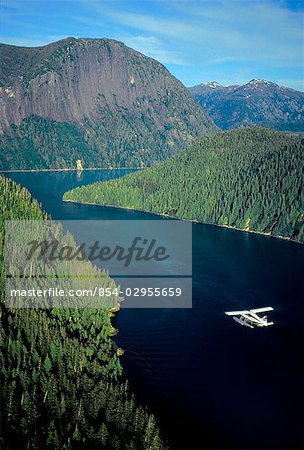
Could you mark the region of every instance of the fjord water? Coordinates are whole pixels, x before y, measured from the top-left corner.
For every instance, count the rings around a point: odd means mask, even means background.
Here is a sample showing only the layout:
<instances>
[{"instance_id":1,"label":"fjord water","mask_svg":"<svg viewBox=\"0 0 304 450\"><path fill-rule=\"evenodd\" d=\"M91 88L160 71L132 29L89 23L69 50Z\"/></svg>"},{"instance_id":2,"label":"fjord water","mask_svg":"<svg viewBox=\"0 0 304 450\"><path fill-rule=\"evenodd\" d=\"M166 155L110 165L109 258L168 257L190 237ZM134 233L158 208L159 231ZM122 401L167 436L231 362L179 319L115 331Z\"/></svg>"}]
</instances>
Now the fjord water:
<instances>
[{"instance_id":1,"label":"fjord water","mask_svg":"<svg viewBox=\"0 0 304 450\"><path fill-rule=\"evenodd\" d=\"M133 390L141 401L154 412L171 448L303 448L302 424L303 416L303 315L304 285L303 280L304 246L296 243L207 225L193 224L193 309L122 309L115 319L119 332L115 340L125 351L122 363ZM9 177L26 187L54 219L73 220L119 219L124 220L167 220L156 216L140 212L62 202L62 193L76 186L121 176L128 172L124 170L104 171L84 171L79 180L74 172L10 173ZM252 308L273 305L274 311L269 317L276 323L273 327L258 329L243 327L223 314L228 310Z\"/></svg>"}]
</instances>

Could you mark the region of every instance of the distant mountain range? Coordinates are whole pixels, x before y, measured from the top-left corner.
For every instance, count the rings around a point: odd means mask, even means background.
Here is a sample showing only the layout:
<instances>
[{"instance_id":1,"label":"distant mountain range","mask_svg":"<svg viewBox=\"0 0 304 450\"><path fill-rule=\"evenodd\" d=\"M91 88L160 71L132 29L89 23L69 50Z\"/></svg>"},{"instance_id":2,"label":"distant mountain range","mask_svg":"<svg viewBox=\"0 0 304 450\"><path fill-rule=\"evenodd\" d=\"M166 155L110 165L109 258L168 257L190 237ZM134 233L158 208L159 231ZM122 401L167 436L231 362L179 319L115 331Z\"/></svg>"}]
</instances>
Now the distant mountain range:
<instances>
[{"instance_id":1,"label":"distant mountain range","mask_svg":"<svg viewBox=\"0 0 304 450\"><path fill-rule=\"evenodd\" d=\"M212 120L194 100L185 86L169 73L162 64L116 41L108 39L82 39L68 38L42 47L28 48L0 44L0 169L14 169L44 167L75 167L77 159L82 159L84 167L121 166L139 165L142 161L145 165L168 158L196 137L218 130Z\"/></svg>"},{"instance_id":2,"label":"distant mountain range","mask_svg":"<svg viewBox=\"0 0 304 450\"><path fill-rule=\"evenodd\" d=\"M223 130L253 125L266 126L279 130L290 131L304 131L304 93L289 88L283 87L269 81L258 79L254 79L243 85L236 85L224 86L214 81L200 84L189 89L195 100L206 110L217 125Z\"/></svg>"}]
</instances>

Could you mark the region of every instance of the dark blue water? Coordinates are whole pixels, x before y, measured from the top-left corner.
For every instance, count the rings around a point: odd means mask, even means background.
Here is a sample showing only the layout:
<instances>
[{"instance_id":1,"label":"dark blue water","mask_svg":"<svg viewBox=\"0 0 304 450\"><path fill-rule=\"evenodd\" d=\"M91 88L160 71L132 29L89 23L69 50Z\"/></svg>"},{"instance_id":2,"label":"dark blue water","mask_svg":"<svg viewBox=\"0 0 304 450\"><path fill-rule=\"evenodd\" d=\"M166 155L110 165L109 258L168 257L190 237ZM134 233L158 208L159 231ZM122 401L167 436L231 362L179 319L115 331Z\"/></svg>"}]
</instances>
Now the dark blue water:
<instances>
[{"instance_id":1,"label":"dark blue water","mask_svg":"<svg viewBox=\"0 0 304 450\"><path fill-rule=\"evenodd\" d=\"M303 448L303 356L304 246L286 241L211 226L195 224L193 228L193 308L189 310L168 309L164 310L121 310L116 319L120 331L116 340L126 351L121 361L136 395L156 414L159 423L172 448ZM126 171L84 172L79 181L74 173L26 173L10 174L11 178L27 187L42 204L43 208L56 219L146 219L165 220L153 215L110 208L63 203L61 197L64 191L79 185L123 175ZM250 308L269 305L275 309L271 316L276 325L265 329L250 329L239 325L223 314L227 310Z\"/></svg>"}]
</instances>

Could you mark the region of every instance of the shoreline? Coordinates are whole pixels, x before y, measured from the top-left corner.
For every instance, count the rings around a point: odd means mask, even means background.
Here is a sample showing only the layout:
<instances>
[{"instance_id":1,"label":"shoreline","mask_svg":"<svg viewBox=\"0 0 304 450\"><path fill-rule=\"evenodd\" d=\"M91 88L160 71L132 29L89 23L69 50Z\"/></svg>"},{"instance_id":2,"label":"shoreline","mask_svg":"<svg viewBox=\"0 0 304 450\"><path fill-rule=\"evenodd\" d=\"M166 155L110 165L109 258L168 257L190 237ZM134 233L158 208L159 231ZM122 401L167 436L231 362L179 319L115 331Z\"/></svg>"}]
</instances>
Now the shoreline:
<instances>
[{"instance_id":1,"label":"shoreline","mask_svg":"<svg viewBox=\"0 0 304 450\"><path fill-rule=\"evenodd\" d=\"M208 225L214 226L222 228L227 228L236 231L244 232L254 234L261 235L267 237L274 238L298 244L304 245L304 243L284 236L271 234L271 233L262 232L253 230L248 230L228 225L224 225L205 222L201 222L195 219L184 219L169 215L145 210L142 210L134 208L117 206L109 204L101 204L90 202L84 202L72 200L66 200L62 199L63 202L70 203L74 203L78 204L95 206L108 207L125 210L141 212L157 215L157 216L169 218L177 220L182 220L190 222L195 224Z\"/></svg>"},{"instance_id":2,"label":"shoreline","mask_svg":"<svg viewBox=\"0 0 304 450\"><path fill-rule=\"evenodd\" d=\"M26 173L47 172L67 172L71 171L80 172L88 171L107 170L139 170L142 168L138 167L122 167L114 168L103 167L99 168L84 168L83 170L79 170L76 168L61 168L39 169L14 169L4 170L0 169L0 174L3 173Z\"/></svg>"}]
</instances>

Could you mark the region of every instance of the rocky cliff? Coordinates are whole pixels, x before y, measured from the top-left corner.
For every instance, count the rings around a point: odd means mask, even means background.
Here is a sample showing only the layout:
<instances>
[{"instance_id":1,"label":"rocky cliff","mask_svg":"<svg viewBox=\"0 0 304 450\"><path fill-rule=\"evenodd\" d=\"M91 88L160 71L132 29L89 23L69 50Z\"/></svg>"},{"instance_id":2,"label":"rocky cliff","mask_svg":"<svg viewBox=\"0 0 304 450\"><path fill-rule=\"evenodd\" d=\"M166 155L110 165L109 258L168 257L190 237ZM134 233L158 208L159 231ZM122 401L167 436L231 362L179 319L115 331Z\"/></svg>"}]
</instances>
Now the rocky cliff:
<instances>
[{"instance_id":1,"label":"rocky cliff","mask_svg":"<svg viewBox=\"0 0 304 450\"><path fill-rule=\"evenodd\" d=\"M0 161L2 168L12 165L12 155L7 156L9 145L22 155L22 161L18 161L19 168L34 164L43 165L43 154L47 152L46 163L53 165L75 165L75 157L83 160L84 166L112 164L116 165L147 164L166 158L197 136L217 130L214 123L193 99L188 91L164 66L119 42L108 39L82 39L69 38L40 48L28 48L0 45L0 110L1 152ZM69 126L75 127L81 136L81 149L76 149L64 132L63 144L69 150L62 152L58 147L58 135L55 139L49 132ZM73 162L69 156L74 147ZM42 161L37 159L35 154L40 154ZM27 161L27 152L32 152Z\"/></svg>"}]
</instances>

